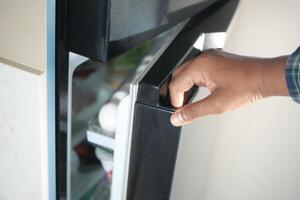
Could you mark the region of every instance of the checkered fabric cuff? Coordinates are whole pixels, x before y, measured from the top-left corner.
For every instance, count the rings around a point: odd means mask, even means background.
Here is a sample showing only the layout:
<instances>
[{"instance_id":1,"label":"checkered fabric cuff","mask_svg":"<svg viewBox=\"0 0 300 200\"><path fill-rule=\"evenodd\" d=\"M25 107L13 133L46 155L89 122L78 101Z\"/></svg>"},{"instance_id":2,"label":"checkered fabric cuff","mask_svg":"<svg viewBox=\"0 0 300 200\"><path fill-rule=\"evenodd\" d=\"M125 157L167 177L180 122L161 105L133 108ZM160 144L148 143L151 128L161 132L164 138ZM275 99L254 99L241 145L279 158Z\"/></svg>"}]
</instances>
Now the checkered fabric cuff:
<instances>
[{"instance_id":1,"label":"checkered fabric cuff","mask_svg":"<svg viewBox=\"0 0 300 200\"><path fill-rule=\"evenodd\" d=\"M289 56L285 69L285 74L286 82L289 93L289 94L295 102L300 103L300 47L298 47L298 48L294 53Z\"/></svg>"}]
</instances>

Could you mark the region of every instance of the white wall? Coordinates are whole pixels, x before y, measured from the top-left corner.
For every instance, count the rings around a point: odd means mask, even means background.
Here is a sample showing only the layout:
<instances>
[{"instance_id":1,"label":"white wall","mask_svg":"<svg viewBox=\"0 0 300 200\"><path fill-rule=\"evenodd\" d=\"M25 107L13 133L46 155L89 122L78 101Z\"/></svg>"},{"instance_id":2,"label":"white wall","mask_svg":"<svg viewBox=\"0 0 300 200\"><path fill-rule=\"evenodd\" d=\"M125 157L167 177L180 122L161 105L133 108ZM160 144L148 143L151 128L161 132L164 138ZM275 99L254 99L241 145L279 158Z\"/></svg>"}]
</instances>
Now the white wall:
<instances>
[{"instance_id":1,"label":"white wall","mask_svg":"<svg viewBox=\"0 0 300 200\"><path fill-rule=\"evenodd\" d=\"M171 199L178 200L186 199L193 200L278 200L286 199L291 200L300 199L300 107L289 98L277 97L263 100L254 104L236 111L219 116L211 116L203 118L193 124L183 128L182 136ZM229 30L229 35L225 46L225 50L246 55L257 56L276 56L293 52L300 43L300 28L299 24L300 14L298 10L300 2L295 0L282 1L278 0L250 0L242 0Z\"/></svg>"},{"instance_id":2,"label":"white wall","mask_svg":"<svg viewBox=\"0 0 300 200\"><path fill-rule=\"evenodd\" d=\"M36 200L49 199L48 178L48 153L47 116L47 92L46 81L47 71L47 60L49 55L53 54L51 47L55 44L47 46L47 37L50 38L54 30L49 29L47 34L47 27L51 27L48 22L53 22L54 18L47 21L46 17L54 14L47 5L53 6L51 0L0 0L0 200L6 200L13 199Z\"/></svg>"},{"instance_id":3,"label":"white wall","mask_svg":"<svg viewBox=\"0 0 300 200\"><path fill-rule=\"evenodd\" d=\"M47 172L48 166L46 119L46 99L45 74L41 75L37 75L17 68L0 63L0 154L0 200L18 199L35 200L47 199L48 195L48 177Z\"/></svg>"}]
</instances>

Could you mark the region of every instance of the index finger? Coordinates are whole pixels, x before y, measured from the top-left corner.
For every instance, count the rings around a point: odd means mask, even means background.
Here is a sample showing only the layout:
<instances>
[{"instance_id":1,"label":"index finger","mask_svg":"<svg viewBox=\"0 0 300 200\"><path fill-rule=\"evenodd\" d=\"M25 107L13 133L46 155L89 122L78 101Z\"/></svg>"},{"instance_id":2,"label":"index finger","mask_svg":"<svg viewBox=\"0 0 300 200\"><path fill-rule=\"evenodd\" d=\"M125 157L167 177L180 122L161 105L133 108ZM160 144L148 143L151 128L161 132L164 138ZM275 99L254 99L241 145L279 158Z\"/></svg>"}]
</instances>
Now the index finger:
<instances>
[{"instance_id":1,"label":"index finger","mask_svg":"<svg viewBox=\"0 0 300 200\"><path fill-rule=\"evenodd\" d=\"M198 63L194 61L188 63L185 67L178 72L176 74L172 79L169 85L170 94L171 102L174 107L180 107L183 105L184 99L184 93L190 89L195 85L200 82L204 82L204 80L200 72L200 74L199 75L199 70L197 70L198 66L197 68Z\"/></svg>"}]
</instances>

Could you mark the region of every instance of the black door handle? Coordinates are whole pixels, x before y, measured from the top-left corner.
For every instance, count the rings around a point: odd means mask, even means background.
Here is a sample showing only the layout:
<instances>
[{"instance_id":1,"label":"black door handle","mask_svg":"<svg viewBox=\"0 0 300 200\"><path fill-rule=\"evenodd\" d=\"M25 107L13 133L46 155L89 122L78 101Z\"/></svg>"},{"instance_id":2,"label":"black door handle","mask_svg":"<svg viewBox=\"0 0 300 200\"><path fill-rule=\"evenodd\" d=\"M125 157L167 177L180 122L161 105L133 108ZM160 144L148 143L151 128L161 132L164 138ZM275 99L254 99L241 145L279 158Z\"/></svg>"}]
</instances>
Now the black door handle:
<instances>
[{"instance_id":1,"label":"black door handle","mask_svg":"<svg viewBox=\"0 0 300 200\"><path fill-rule=\"evenodd\" d=\"M173 107L171 103L169 88L169 84L172 79L172 75L173 71L177 68L174 68L165 80L165 82L160 86L159 91L159 101L158 106L160 107L174 111L176 108ZM197 92L199 88L196 85L194 86L184 94L184 100L183 105L187 104L192 101L193 98ZM180 65L188 61L193 59L202 53L198 50L194 48L187 53L187 55L180 64Z\"/></svg>"}]
</instances>

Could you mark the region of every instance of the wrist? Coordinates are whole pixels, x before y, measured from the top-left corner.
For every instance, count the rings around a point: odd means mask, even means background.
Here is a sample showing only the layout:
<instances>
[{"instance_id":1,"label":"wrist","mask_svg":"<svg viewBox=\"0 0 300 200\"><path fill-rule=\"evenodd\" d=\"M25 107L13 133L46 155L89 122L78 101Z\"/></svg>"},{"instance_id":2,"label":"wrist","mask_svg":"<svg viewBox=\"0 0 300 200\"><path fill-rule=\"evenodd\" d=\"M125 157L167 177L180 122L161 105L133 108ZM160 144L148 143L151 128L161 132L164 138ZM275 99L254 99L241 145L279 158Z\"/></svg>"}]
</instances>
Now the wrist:
<instances>
[{"instance_id":1,"label":"wrist","mask_svg":"<svg viewBox=\"0 0 300 200\"><path fill-rule=\"evenodd\" d=\"M280 96L288 96L288 91L285 80L285 67L287 60L287 56L281 56L283 57L279 57L270 59L265 59L263 63L262 70L262 84L261 89L262 95L263 97Z\"/></svg>"}]
</instances>

